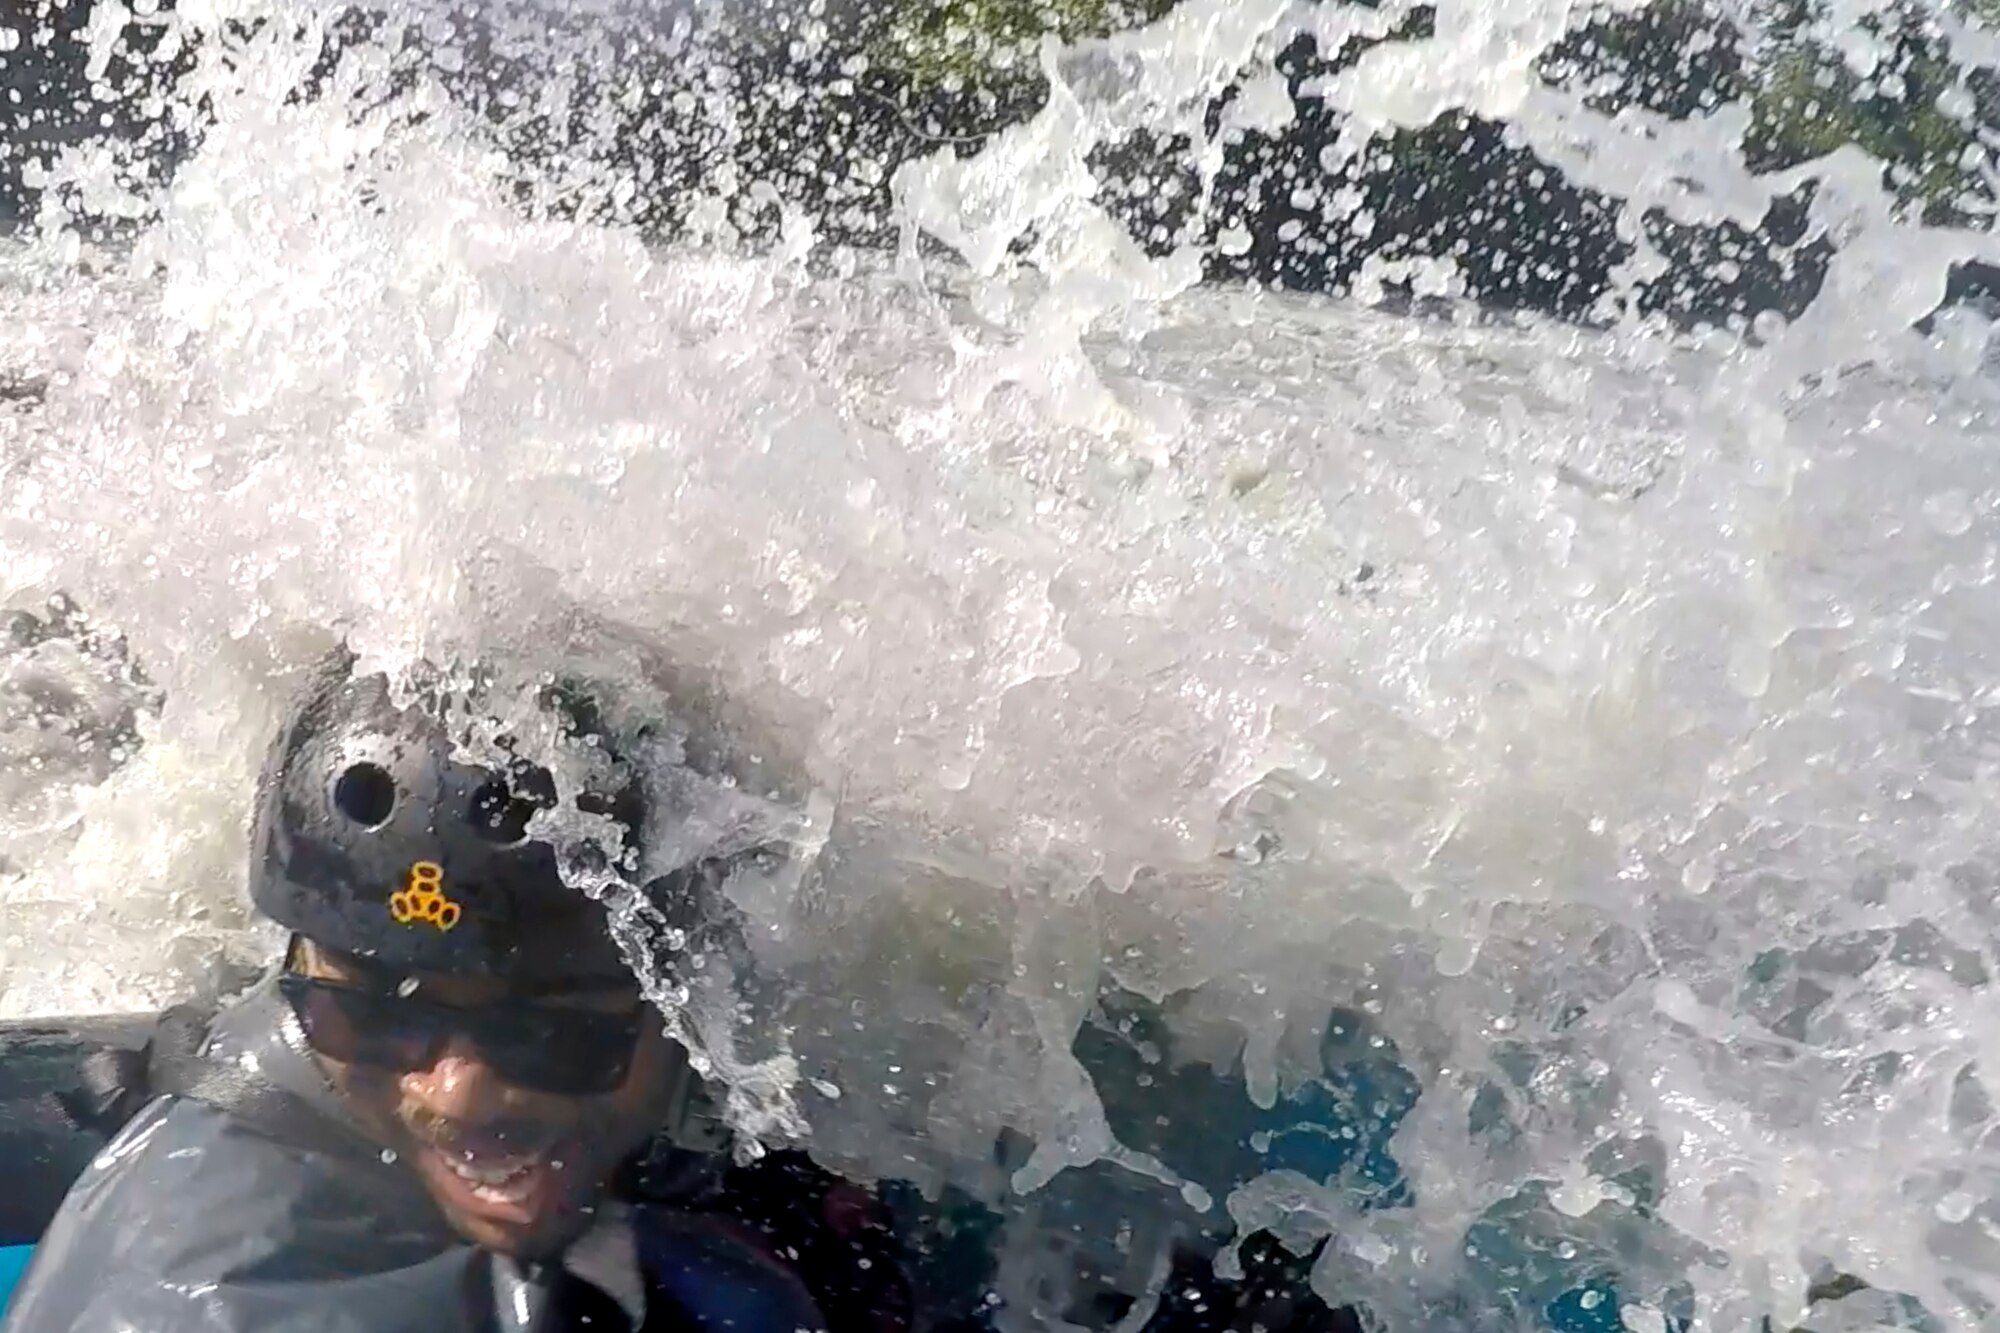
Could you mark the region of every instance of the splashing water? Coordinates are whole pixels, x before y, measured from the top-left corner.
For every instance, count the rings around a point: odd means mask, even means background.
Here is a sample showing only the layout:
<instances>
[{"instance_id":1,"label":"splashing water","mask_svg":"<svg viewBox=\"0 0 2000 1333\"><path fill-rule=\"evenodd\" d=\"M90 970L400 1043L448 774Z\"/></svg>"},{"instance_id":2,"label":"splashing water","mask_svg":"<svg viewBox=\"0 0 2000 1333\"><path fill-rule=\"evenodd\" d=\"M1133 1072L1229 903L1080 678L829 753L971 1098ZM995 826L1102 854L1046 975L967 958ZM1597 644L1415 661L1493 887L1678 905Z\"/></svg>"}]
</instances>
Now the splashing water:
<instances>
[{"instance_id":1,"label":"splashing water","mask_svg":"<svg viewBox=\"0 0 2000 1333\"><path fill-rule=\"evenodd\" d=\"M1987 235L1911 221L1860 149L1753 176L1733 108L1670 124L1545 85L1533 62L1588 15L1550 0L1438 6L1429 35L1376 45L1321 90L1349 118L1340 153L1453 106L1501 118L1574 181L1686 222L1755 219L1810 178L1813 225L1839 244L1822 291L1800 318L1739 335L1383 312L1363 304L1200 287L1197 235L1143 250L1101 205L1092 151L1139 130L1195 144L1196 185L1214 175L1209 100L1303 31L1326 48L1395 31L1409 11L1192 0L1141 31L1042 52L1046 106L971 156L941 150L894 177L899 253L829 261L809 208L776 197L777 243L748 255L522 210L492 129L437 94L380 34L319 65L328 13L206 4L157 19L191 55L156 118L205 128L167 186L136 186L112 143L79 143L52 167L42 217L1 266L0 593L24 610L0 666L0 1008L15 1015L158 1005L263 946L240 890L243 815L265 733L298 667L339 633L378 665L471 650L534 675L580 656L639 698L729 719L753 777L742 796L784 819L802 853L791 872L732 884L749 951L673 1000L747 1130L805 1134L829 1164L1006 1205L992 1288L1003 1327L1056 1327L1092 1272L1153 1308L1174 1237L1265 1230L1316 1258L1315 1288L1396 1326L1537 1327L1566 1299L1637 1329L1794 1321L1829 1272L1863 1278L1876 1315L1969 1329L2000 1316L1996 855L1985 830L2000 743L1994 387L1982 317L1934 310L1953 262L1996 256ZM529 185L629 197L587 115L578 150ZM1252 77L1232 125L1281 124L1289 100ZM555 70L597 39L547 29L525 42ZM90 244L85 220L128 219L118 245ZM1414 266L1420 289L1452 290L1449 263ZM1994 40L1940 11L1967 53ZM691 14L637 16L683 41Z\"/></svg>"}]
</instances>

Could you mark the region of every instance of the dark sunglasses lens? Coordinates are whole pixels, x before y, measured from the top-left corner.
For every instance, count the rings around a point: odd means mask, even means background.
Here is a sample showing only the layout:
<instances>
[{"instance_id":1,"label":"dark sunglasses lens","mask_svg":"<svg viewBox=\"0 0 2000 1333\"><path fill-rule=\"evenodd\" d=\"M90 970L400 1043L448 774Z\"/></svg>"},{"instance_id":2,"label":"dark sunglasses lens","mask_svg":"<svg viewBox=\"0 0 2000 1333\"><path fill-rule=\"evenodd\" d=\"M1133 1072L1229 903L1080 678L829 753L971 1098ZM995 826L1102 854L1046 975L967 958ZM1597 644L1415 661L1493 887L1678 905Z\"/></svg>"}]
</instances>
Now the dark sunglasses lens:
<instances>
[{"instance_id":1,"label":"dark sunglasses lens","mask_svg":"<svg viewBox=\"0 0 2000 1333\"><path fill-rule=\"evenodd\" d=\"M522 1088L568 1096L598 1095L617 1089L627 1077L640 1029L640 1017L530 1005L458 1010L388 993L287 974L280 984L312 1049L334 1061L399 1070L419 1069L431 1062L454 1033L464 1034L501 1078Z\"/></svg>"},{"instance_id":2,"label":"dark sunglasses lens","mask_svg":"<svg viewBox=\"0 0 2000 1333\"><path fill-rule=\"evenodd\" d=\"M566 1096L599 1095L616 1089L625 1081L640 1030L638 1017L539 1007L490 1016L474 1039L499 1076L521 1087Z\"/></svg>"},{"instance_id":3,"label":"dark sunglasses lens","mask_svg":"<svg viewBox=\"0 0 2000 1333\"><path fill-rule=\"evenodd\" d=\"M396 997L300 978L286 978L284 989L309 1044L320 1054L339 1062L402 1070L422 1067L438 1046L438 1028L425 1010L399 1001Z\"/></svg>"}]
</instances>

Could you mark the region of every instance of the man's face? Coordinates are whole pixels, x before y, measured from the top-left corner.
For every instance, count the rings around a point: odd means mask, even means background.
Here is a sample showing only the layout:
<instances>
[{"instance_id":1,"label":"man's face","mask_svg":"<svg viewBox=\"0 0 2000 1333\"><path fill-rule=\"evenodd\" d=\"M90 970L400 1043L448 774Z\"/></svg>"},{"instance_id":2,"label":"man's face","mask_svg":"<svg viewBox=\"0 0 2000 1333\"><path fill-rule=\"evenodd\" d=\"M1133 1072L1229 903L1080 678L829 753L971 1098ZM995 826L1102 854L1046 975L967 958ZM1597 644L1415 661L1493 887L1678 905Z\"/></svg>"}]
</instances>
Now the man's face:
<instances>
[{"instance_id":1,"label":"man's face","mask_svg":"<svg viewBox=\"0 0 2000 1333\"><path fill-rule=\"evenodd\" d=\"M412 1169L453 1227L475 1244L500 1253L530 1257L555 1251L587 1227L592 1207L612 1169L658 1126L665 1101L685 1057L646 1008L629 1069L618 1086L599 1094L573 1097L522 1086L503 1076L472 1039L453 1035L418 1067L398 1068L315 1056L370 1131ZM631 1017L643 1007L635 984L540 987L529 997L495 979L415 973L400 988L408 997L471 1012L506 1001ZM379 985L379 974L365 973L355 961L301 943L291 970L333 982Z\"/></svg>"}]
</instances>

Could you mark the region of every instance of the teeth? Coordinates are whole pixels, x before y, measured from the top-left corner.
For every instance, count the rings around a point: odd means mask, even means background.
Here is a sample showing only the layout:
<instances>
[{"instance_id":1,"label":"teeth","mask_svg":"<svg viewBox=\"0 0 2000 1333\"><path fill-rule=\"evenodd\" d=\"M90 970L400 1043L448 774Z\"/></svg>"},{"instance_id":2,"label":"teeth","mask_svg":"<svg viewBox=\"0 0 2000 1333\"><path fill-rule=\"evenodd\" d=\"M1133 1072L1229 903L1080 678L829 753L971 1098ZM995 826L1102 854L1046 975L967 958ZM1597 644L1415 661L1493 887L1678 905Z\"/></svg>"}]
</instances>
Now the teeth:
<instances>
[{"instance_id":1,"label":"teeth","mask_svg":"<svg viewBox=\"0 0 2000 1333\"><path fill-rule=\"evenodd\" d=\"M484 1167L446 1155L444 1160L454 1175L472 1187L474 1193L489 1201L505 1203L520 1202L533 1187L533 1172L538 1163L533 1159L512 1161Z\"/></svg>"},{"instance_id":2,"label":"teeth","mask_svg":"<svg viewBox=\"0 0 2000 1333\"><path fill-rule=\"evenodd\" d=\"M484 1185L498 1185L506 1183L532 1169L534 1162L519 1162L486 1167L481 1167L468 1162L451 1161L450 1165L456 1174L473 1183Z\"/></svg>"},{"instance_id":3,"label":"teeth","mask_svg":"<svg viewBox=\"0 0 2000 1333\"><path fill-rule=\"evenodd\" d=\"M505 1204L519 1203L525 1200L533 1190L533 1180L524 1176L518 1183L504 1186L498 1186L478 1184L473 1185L472 1192L483 1200L494 1203Z\"/></svg>"}]
</instances>

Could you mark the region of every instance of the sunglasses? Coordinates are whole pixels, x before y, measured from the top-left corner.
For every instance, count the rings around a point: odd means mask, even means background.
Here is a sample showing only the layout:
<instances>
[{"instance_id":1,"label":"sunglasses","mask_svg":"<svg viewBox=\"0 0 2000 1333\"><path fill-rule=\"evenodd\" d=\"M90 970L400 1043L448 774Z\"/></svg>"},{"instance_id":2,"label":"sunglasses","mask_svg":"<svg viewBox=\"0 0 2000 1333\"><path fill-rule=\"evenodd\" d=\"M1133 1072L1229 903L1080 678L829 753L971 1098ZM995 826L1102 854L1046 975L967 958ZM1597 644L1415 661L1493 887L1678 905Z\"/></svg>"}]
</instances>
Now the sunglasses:
<instances>
[{"instance_id":1,"label":"sunglasses","mask_svg":"<svg viewBox=\"0 0 2000 1333\"><path fill-rule=\"evenodd\" d=\"M454 1038L466 1038L499 1077L521 1088L564 1096L600 1095L617 1089L627 1077L642 1025L643 1008L630 1013L613 1013L512 1000L467 1008L399 993L396 989L283 973L277 986L297 1017L306 1040L316 1052L338 1062L401 1071L429 1068Z\"/></svg>"}]
</instances>

